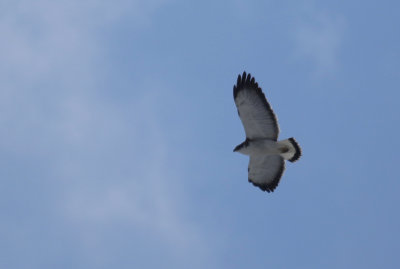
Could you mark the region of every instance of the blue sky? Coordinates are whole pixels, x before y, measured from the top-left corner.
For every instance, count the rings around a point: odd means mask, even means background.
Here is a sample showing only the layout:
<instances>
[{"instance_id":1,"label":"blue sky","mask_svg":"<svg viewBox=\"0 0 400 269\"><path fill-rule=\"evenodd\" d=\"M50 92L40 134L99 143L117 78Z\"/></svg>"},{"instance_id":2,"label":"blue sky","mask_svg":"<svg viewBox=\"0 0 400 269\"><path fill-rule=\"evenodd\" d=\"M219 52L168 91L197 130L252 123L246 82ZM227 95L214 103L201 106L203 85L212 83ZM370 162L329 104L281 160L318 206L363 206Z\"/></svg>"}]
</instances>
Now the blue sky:
<instances>
[{"instance_id":1,"label":"blue sky","mask_svg":"<svg viewBox=\"0 0 400 269\"><path fill-rule=\"evenodd\" d=\"M393 1L239 1L117 0L112 2L98 1L2 0L0 4L0 137L0 268L19 268L399 268L400 217L398 212L400 183L397 168L399 160L400 38L399 2ZM232 88L238 74L245 70L255 76L278 116L282 139L294 136L303 148L303 156L298 163L288 165L280 184L273 194L264 193L247 182L247 157L232 152L233 148L244 140L244 132L233 102Z\"/></svg>"}]
</instances>

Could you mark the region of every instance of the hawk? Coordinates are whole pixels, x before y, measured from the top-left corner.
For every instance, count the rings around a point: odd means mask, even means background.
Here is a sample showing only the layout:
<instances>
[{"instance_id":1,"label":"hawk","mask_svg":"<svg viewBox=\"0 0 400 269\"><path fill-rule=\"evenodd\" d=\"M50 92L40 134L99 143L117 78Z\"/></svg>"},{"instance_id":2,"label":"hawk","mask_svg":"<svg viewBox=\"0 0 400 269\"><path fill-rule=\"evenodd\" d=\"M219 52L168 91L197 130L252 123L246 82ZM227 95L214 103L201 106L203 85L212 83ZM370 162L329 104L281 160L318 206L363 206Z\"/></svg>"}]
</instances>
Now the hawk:
<instances>
[{"instance_id":1,"label":"hawk","mask_svg":"<svg viewBox=\"0 0 400 269\"><path fill-rule=\"evenodd\" d=\"M238 76L237 82L233 89L234 100L241 120L245 130L246 138L244 142L235 147L233 151L241 153L250 157L248 169L248 181L262 190L268 192L273 192L278 185L285 168L285 160L292 162L297 161L301 155L301 149L294 138L278 141L279 130L279 126L275 115L264 94L253 76L244 72Z\"/></svg>"}]
</instances>

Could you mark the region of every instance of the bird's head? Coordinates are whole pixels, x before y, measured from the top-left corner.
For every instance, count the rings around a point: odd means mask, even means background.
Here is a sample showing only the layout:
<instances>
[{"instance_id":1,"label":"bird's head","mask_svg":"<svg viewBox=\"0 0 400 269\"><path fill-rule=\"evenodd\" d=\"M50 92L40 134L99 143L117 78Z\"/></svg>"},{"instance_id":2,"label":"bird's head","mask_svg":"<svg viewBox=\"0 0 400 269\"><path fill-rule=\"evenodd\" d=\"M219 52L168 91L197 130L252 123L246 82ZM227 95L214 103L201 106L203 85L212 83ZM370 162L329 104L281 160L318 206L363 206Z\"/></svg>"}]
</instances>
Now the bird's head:
<instances>
[{"instance_id":1,"label":"bird's head","mask_svg":"<svg viewBox=\"0 0 400 269\"><path fill-rule=\"evenodd\" d=\"M249 140L247 137L246 140L242 143L238 145L234 148L233 152L237 152L243 149L244 148L246 148L249 144Z\"/></svg>"},{"instance_id":2,"label":"bird's head","mask_svg":"<svg viewBox=\"0 0 400 269\"><path fill-rule=\"evenodd\" d=\"M234 148L233 152L235 152L239 151L242 146L241 144L239 145L238 145Z\"/></svg>"}]
</instances>

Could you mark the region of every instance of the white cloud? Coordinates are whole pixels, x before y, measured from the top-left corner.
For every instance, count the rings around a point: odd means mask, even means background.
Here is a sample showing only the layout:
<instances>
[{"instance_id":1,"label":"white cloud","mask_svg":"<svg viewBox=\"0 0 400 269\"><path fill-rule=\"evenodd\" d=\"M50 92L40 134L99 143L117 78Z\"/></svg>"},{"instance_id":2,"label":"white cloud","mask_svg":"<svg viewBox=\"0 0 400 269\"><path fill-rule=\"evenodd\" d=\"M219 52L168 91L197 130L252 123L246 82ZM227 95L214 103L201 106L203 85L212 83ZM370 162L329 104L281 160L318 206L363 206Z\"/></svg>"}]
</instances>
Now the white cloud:
<instances>
[{"instance_id":1,"label":"white cloud","mask_svg":"<svg viewBox=\"0 0 400 269\"><path fill-rule=\"evenodd\" d=\"M335 16L327 12L321 11L313 7L307 6L307 9L301 14L303 15L296 25L295 28L295 41L298 57L310 60L314 66L314 71L317 76L325 75L335 70L338 64L338 54L343 37L345 27L344 19L339 16Z\"/></svg>"},{"instance_id":2,"label":"white cloud","mask_svg":"<svg viewBox=\"0 0 400 269\"><path fill-rule=\"evenodd\" d=\"M71 161L61 160L59 168L69 193L66 198L67 203L65 208L69 219L78 223L105 223L117 221L123 221L131 224L156 230L167 238L176 247L185 248L191 241L183 240L179 234L188 239L196 236L193 229L184 225L185 221L180 214L179 200L182 198L179 192L180 175L172 169L166 152L172 152L162 135L167 130L161 130L157 121L157 116L152 109L159 106L153 98L145 97L129 105L135 108L130 110L128 115L122 114L109 108L104 112L87 102L83 111L72 106L69 124L62 126L63 132L68 140L68 144L79 148L78 152L84 154L91 151L88 155L89 161L79 159ZM83 174L89 178L85 181L81 182ZM114 156L108 155L121 154Z\"/></svg>"},{"instance_id":3,"label":"white cloud","mask_svg":"<svg viewBox=\"0 0 400 269\"><path fill-rule=\"evenodd\" d=\"M146 96L129 105L134 108L126 115L108 107L104 112L87 102L84 110L78 109L79 113L71 113L70 124L63 126L67 146L72 147L72 153L67 150L60 157L56 165L60 183L65 192L60 200L59 208L68 222L78 229L79 236L89 252L96 256L100 252L107 256L107 247L97 243L104 233L111 234L114 226L123 224L150 235L165 244L176 260L185 260L185 264L196 257L204 261L211 259L212 255L206 247L205 235L199 227L185 218L184 213L187 200L180 186L184 176L171 167L180 160L174 154L175 149L171 149L162 134L168 131L160 129L160 125L152 108L159 106L152 97ZM108 227L99 231L92 231L95 226ZM90 121L86 120L104 116L106 119ZM91 117L94 112L97 117Z\"/></svg>"},{"instance_id":4,"label":"white cloud","mask_svg":"<svg viewBox=\"0 0 400 269\"><path fill-rule=\"evenodd\" d=\"M95 38L96 33L101 32L102 28L125 18L129 18L129 22L132 27L148 23L154 11L163 6L168 0L152 0L148 1L140 0L121 0L109 2L91 0L83 1L74 0L55 1L45 0L33 1L24 0L20 1L12 1L6 5L2 6L2 13L0 19L0 32L3 41L0 45L0 70L5 78L20 78L35 80L56 72L60 72L67 67L73 67L68 71L75 71L74 75L79 75L88 68L92 68L91 63L101 47Z\"/></svg>"},{"instance_id":5,"label":"white cloud","mask_svg":"<svg viewBox=\"0 0 400 269\"><path fill-rule=\"evenodd\" d=\"M152 88L146 89L146 94L138 93L135 100L125 105L125 110L109 102L95 91L102 73L95 61L100 55L101 45L96 42L95 33L97 28L122 19L126 16L137 16L136 23L141 25L165 1L118 1L110 3L95 1L42 1L15 1L2 11L0 22L0 33L3 41L0 45L0 108L0 122L6 131L0 134L0 147L2 151L18 157L48 164L48 171L42 171L41 177L51 176L63 191L56 196L58 201L49 201L66 221L72 223L78 233L82 233L82 240L92 240L83 236L93 223L124 223L154 232L155 236L161 236L167 245L179 252L207 253L200 231L186 220L183 214L184 195L179 191L180 175L171 168L171 156L167 156L167 152L172 152L164 138L154 108L159 106L152 96ZM91 248L97 248L96 244L89 244Z\"/></svg>"}]
</instances>

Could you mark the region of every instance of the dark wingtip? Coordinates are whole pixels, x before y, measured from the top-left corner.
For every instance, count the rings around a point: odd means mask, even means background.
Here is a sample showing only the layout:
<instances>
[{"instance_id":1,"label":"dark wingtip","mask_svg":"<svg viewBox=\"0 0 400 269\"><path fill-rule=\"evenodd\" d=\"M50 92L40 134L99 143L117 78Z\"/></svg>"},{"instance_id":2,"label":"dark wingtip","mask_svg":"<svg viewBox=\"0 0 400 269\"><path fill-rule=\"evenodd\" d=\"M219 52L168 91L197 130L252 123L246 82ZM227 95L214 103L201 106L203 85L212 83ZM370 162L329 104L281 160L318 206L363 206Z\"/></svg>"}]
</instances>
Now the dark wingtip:
<instances>
[{"instance_id":1,"label":"dark wingtip","mask_svg":"<svg viewBox=\"0 0 400 269\"><path fill-rule=\"evenodd\" d=\"M251 74L249 74L251 73L247 74L246 82L244 83L249 84L250 84L251 78Z\"/></svg>"},{"instance_id":2,"label":"dark wingtip","mask_svg":"<svg viewBox=\"0 0 400 269\"><path fill-rule=\"evenodd\" d=\"M236 84L233 89L234 94L234 98L236 98L237 93L241 90L246 87L250 87L256 89L256 90L261 92L261 88L260 90L257 82L256 82L254 77L252 77L250 73L247 73L246 71L242 71L244 72L240 75L239 73Z\"/></svg>"},{"instance_id":3,"label":"dark wingtip","mask_svg":"<svg viewBox=\"0 0 400 269\"><path fill-rule=\"evenodd\" d=\"M275 188L276 190L277 185L275 186L267 186L254 183L251 179L248 179L249 184L250 183L254 185L253 186L257 187L263 191L266 192L271 193L269 192L274 192Z\"/></svg>"},{"instance_id":4,"label":"dark wingtip","mask_svg":"<svg viewBox=\"0 0 400 269\"><path fill-rule=\"evenodd\" d=\"M278 187L281 178L285 169L285 167L283 159L282 160L282 164L274 179L273 179L271 183L267 184L259 184L254 182L249 178L247 180L255 186L261 189L262 191L270 193L270 192L274 192L274 190Z\"/></svg>"}]
</instances>

